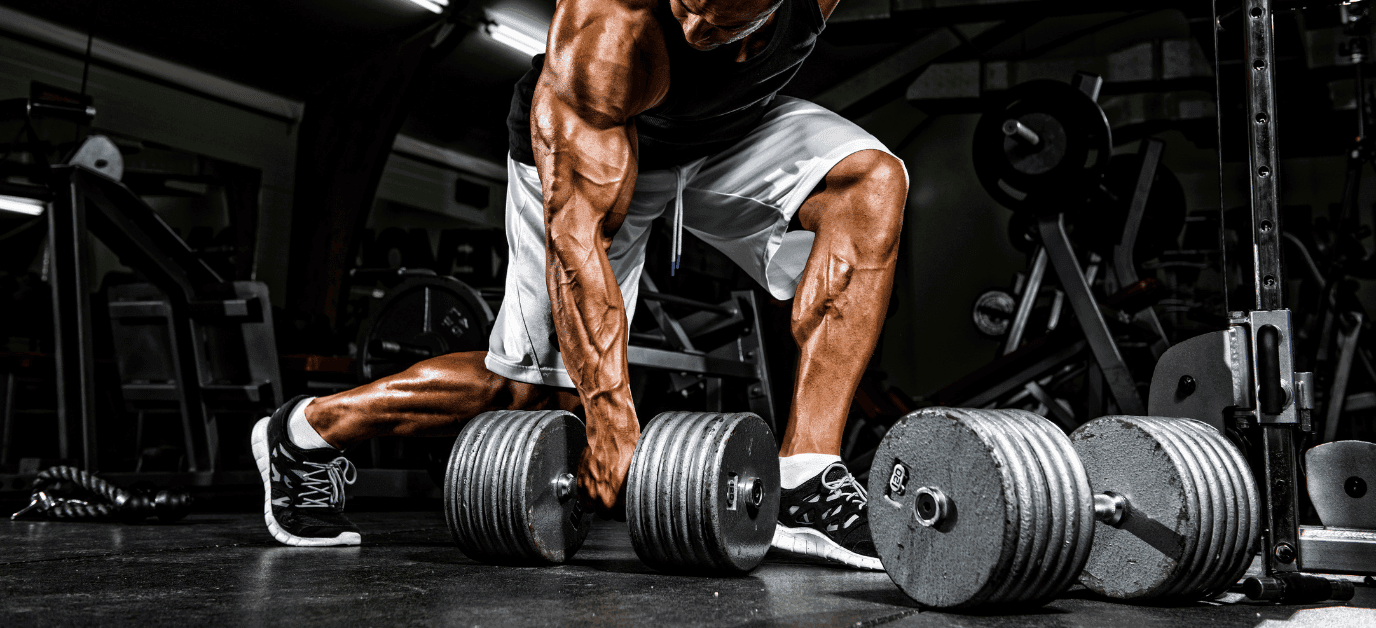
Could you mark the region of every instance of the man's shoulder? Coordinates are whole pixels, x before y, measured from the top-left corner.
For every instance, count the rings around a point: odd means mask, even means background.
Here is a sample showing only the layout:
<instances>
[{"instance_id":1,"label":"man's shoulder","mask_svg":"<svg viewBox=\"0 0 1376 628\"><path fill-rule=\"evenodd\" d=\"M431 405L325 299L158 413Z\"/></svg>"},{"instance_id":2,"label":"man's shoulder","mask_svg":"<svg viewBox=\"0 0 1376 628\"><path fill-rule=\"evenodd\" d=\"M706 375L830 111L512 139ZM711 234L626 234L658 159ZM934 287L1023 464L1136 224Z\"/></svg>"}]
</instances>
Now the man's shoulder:
<instances>
[{"instance_id":1,"label":"man's shoulder","mask_svg":"<svg viewBox=\"0 0 1376 628\"><path fill-rule=\"evenodd\" d=\"M658 4L658 0L561 0L559 9L567 9L569 13L585 17L609 19L647 25L654 22L653 11Z\"/></svg>"}]
</instances>

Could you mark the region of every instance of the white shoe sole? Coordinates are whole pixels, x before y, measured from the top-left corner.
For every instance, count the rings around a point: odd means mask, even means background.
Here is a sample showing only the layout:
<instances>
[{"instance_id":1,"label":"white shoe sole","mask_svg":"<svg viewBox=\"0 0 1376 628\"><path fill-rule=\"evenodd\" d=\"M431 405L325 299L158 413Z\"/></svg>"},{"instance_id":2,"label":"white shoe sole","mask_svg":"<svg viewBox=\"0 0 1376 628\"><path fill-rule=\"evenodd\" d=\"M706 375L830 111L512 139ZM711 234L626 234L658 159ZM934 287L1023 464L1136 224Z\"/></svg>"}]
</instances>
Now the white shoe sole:
<instances>
[{"instance_id":1,"label":"white shoe sole","mask_svg":"<svg viewBox=\"0 0 1376 628\"><path fill-rule=\"evenodd\" d=\"M771 545L776 549L799 555L818 558L831 562L856 568L877 571L884 571L882 563L878 558L861 555L843 548L820 532L809 528L793 528L777 525Z\"/></svg>"},{"instance_id":2,"label":"white shoe sole","mask_svg":"<svg viewBox=\"0 0 1376 628\"><path fill-rule=\"evenodd\" d=\"M361 536L358 532L347 531L330 538L314 538L300 537L289 533L282 529L273 515L272 506L270 472L270 455L267 434L267 426L271 417L265 417L256 424L252 431L251 445L253 454L264 485L264 515L267 526L274 539L286 545L309 547L342 546L356 546L361 544Z\"/></svg>"}]
</instances>

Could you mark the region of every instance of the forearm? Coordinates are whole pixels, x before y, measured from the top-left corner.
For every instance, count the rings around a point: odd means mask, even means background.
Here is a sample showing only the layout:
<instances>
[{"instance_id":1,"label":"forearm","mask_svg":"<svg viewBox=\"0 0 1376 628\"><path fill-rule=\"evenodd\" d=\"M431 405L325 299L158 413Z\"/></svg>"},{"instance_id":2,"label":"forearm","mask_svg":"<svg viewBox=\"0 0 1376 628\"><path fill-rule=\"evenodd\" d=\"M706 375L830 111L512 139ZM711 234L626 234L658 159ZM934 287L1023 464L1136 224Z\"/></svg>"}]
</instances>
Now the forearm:
<instances>
[{"instance_id":1,"label":"forearm","mask_svg":"<svg viewBox=\"0 0 1376 628\"><path fill-rule=\"evenodd\" d=\"M567 370L580 395L589 418L589 437L593 442L602 437L604 428L619 435L633 432L636 421L629 386L626 353L628 326L622 295L606 253L625 213L636 181L632 139L628 127L610 124L600 128L538 96L534 109L534 143L545 198L547 263L546 277L560 350Z\"/></svg>"},{"instance_id":2,"label":"forearm","mask_svg":"<svg viewBox=\"0 0 1376 628\"><path fill-rule=\"evenodd\" d=\"M554 226L555 233L547 242L547 285L550 295L559 347L567 370L576 387L589 415L618 424L635 420L628 383L626 350L628 323L622 295L604 249L600 243L575 234L562 233Z\"/></svg>"}]
</instances>

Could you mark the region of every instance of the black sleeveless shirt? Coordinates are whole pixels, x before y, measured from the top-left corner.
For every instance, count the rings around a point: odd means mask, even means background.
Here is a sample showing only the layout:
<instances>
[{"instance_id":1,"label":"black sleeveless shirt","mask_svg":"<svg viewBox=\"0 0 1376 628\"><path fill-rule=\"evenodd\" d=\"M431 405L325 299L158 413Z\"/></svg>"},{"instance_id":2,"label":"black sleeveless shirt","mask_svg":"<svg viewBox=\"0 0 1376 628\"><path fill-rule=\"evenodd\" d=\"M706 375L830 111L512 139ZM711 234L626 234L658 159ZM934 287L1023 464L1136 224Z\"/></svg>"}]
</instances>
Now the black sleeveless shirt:
<instances>
[{"instance_id":1,"label":"black sleeveless shirt","mask_svg":"<svg viewBox=\"0 0 1376 628\"><path fill-rule=\"evenodd\" d=\"M654 13L665 36L670 72L670 88L662 104L634 117L640 150L639 163L641 170L660 169L682 164L724 149L744 136L757 125L779 90L789 82L815 45L817 36L826 25L817 0L784 0L776 11L773 35L764 50L742 62L736 62L740 46L730 45L702 52L688 46L680 26L669 7L669 0L661 0ZM516 84L508 118L509 148L513 160L534 166L530 125L530 102L544 62L544 54L532 58L532 68Z\"/></svg>"}]
</instances>

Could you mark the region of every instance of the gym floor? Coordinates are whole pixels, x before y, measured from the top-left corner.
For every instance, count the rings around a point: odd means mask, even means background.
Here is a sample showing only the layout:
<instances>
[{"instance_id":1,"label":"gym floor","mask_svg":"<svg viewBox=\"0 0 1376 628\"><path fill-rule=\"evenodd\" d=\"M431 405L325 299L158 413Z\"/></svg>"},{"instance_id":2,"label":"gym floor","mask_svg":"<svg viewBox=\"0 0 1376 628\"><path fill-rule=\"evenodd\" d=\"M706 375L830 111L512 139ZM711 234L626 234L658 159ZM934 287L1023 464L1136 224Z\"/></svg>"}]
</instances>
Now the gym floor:
<instances>
[{"instance_id":1,"label":"gym floor","mask_svg":"<svg viewBox=\"0 0 1376 628\"><path fill-rule=\"evenodd\" d=\"M1182 606L1143 606L1101 601L1076 588L1042 609L1002 615L967 615L920 611L883 573L859 572L801 563L774 556L748 577L720 579L664 575L645 568L633 553L624 524L599 521L573 562L559 567L529 568L486 566L467 559L453 544L439 512L364 512L351 515L365 533L362 548L288 548L271 541L258 514L196 514L173 526L51 522L0 522L0 623L8 627L51 625L103 626L342 625L608 625L895 626L1218 626L1376 626L1376 589L1359 584L1354 600L1342 605L1280 606L1247 603L1233 593L1218 601Z\"/></svg>"}]
</instances>

